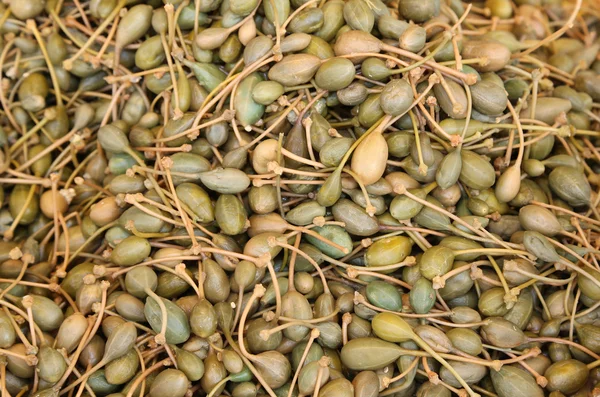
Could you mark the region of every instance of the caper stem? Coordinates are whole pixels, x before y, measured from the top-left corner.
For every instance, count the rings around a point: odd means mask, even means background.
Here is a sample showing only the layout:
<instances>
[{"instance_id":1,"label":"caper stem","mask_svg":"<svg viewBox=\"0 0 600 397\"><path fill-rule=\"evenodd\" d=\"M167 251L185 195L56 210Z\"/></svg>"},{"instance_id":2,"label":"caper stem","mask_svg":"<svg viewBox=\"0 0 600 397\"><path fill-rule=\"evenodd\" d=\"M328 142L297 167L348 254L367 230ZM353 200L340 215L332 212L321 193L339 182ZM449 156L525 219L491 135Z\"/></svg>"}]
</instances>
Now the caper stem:
<instances>
[{"instance_id":1,"label":"caper stem","mask_svg":"<svg viewBox=\"0 0 600 397\"><path fill-rule=\"evenodd\" d=\"M100 284L102 293L100 303L100 307L96 313L96 318L93 325L89 336L85 343L85 345L89 344L99 328L102 322L103 318L104 312L106 308L107 292L109 285L108 281L102 281Z\"/></svg>"},{"instance_id":2,"label":"caper stem","mask_svg":"<svg viewBox=\"0 0 600 397\"><path fill-rule=\"evenodd\" d=\"M360 270L354 267L348 267L347 270L348 277L351 279L354 279L361 275L376 277L390 282L391 283L399 285L410 290L412 287L407 283L394 277L379 273L374 271Z\"/></svg>"},{"instance_id":3,"label":"caper stem","mask_svg":"<svg viewBox=\"0 0 600 397\"><path fill-rule=\"evenodd\" d=\"M137 388L144 379L153 372L162 367L168 367L173 365L172 359L166 359L156 363L149 367L144 371L137 377L135 379L131 385L127 394L126 397L132 397Z\"/></svg>"},{"instance_id":4,"label":"caper stem","mask_svg":"<svg viewBox=\"0 0 600 397\"><path fill-rule=\"evenodd\" d=\"M313 393L313 397L317 397L319 395L319 391L321 386L321 381L323 377L324 369L328 366L330 358L326 356L322 356L319 360L319 366L316 379L314 392Z\"/></svg>"},{"instance_id":5,"label":"caper stem","mask_svg":"<svg viewBox=\"0 0 600 397\"><path fill-rule=\"evenodd\" d=\"M549 337L529 337L528 340L533 342L537 341L542 342L549 342L553 343L566 344L574 347L580 350L594 358L596 360L600 360L600 356L595 353L586 347L578 343L572 341L559 338Z\"/></svg>"},{"instance_id":6,"label":"caper stem","mask_svg":"<svg viewBox=\"0 0 600 397\"><path fill-rule=\"evenodd\" d=\"M578 13L582 6L582 0L577 0L573 10L571 14L568 19L561 28L557 30L534 45L523 51L519 53L512 55L512 58L520 58L528 55L537 49L544 45L553 41L562 36L565 32L571 28L576 17Z\"/></svg>"},{"instance_id":7,"label":"caper stem","mask_svg":"<svg viewBox=\"0 0 600 397\"><path fill-rule=\"evenodd\" d=\"M291 245L282 242L277 240L273 237L274 238L269 238L270 240L269 244L274 243L279 246L290 250L295 252L300 255L310 263L315 269L318 273L323 283L324 293L330 293L326 279L320 267L316 261L303 251Z\"/></svg>"},{"instance_id":8,"label":"caper stem","mask_svg":"<svg viewBox=\"0 0 600 397\"><path fill-rule=\"evenodd\" d=\"M361 179L359 175L358 175L350 169L346 167L343 168L343 172L348 174L356 181L359 186L364 198L366 205L365 211L369 216L373 217L375 213L376 209L372 204L368 193L364 184Z\"/></svg>"},{"instance_id":9,"label":"caper stem","mask_svg":"<svg viewBox=\"0 0 600 397\"><path fill-rule=\"evenodd\" d=\"M383 116L377 121L362 135L356 140L346 152L342 158L337 168L337 169L341 171L350 157L352 153L358 146L363 140L367 138L369 134L373 133L373 131L377 130L381 125L385 124L384 120L388 120L391 118L388 116Z\"/></svg>"},{"instance_id":10,"label":"caper stem","mask_svg":"<svg viewBox=\"0 0 600 397\"><path fill-rule=\"evenodd\" d=\"M600 281L598 280L587 272L577 266L568 260L564 258L561 257L559 263L574 271L583 276L594 283L595 284L600 287Z\"/></svg>"},{"instance_id":11,"label":"caper stem","mask_svg":"<svg viewBox=\"0 0 600 397\"><path fill-rule=\"evenodd\" d=\"M437 318L429 317L427 320L437 324L444 325L449 327L462 328L469 328L482 326L488 324L488 320L479 321L481 322L463 323L454 323L441 320Z\"/></svg>"},{"instance_id":12,"label":"caper stem","mask_svg":"<svg viewBox=\"0 0 600 397\"><path fill-rule=\"evenodd\" d=\"M479 395L473 391L465 381L447 361L443 358L436 352L424 341L417 335L413 333L412 340L424 350L427 352L448 370L456 379L460 383L470 396L475 397L479 397Z\"/></svg>"},{"instance_id":13,"label":"caper stem","mask_svg":"<svg viewBox=\"0 0 600 397\"><path fill-rule=\"evenodd\" d=\"M563 250L567 253L574 256L576 258L580 261L586 266L593 270L597 270L598 269L583 257L573 250L567 246L559 242L554 239L549 239L550 243L558 247Z\"/></svg>"},{"instance_id":14,"label":"caper stem","mask_svg":"<svg viewBox=\"0 0 600 397\"><path fill-rule=\"evenodd\" d=\"M442 39L433 51L430 52L420 60L409 65L409 66L393 71L396 73L404 73L414 69L420 66L430 60L434 58L434 57L448 42L453 36L451 33L446 31L442 35ZM459 70L461 69L456 69Z\"/></svg>"},{"instance_id":15,"label":"caper stem","mask_svg":"<svg viewBox=\"0 0 600 397\"><path fill-rule=\"evenodd\" d=\"M175 205L178 210L187 232L192 242L192 248L198 245L193 229L190 223L186 212L182 208L181 203L178 197L175 193L175 188L172 177L170 174L170 170L173 165L172 159L168 158L164 158L161 160L161 164L164 169L166 173L166 177L168 185L173 195L173 200L175 203Z\"/></svg>"},{"instance_id":16,"label":"caper stem","mask_svg":"<svg viewBox=\"0 0 600 397\"><path fill-rule=\"evenodd\" d=\"M414 359L407 369L403 372L396 376L392 378L384 378L383 383L384 388L387 388L390 384L402 379L405 377L417 367L419 361L419 357L415 357Z\"/></svg>"},{"instance_id":17,"label":"caper stem","mask_svg":"<svg viewBox=\"0 0 600 397\"><path fill-rule=\"evenodd\" d=\"M63 106L63 102L61 93L61 89L57 79L56 73L53 65L49 58L45 43L41 36L41 35L34 20L28 19L26 23L27 28L31 30L36 40L40 50L46 62L53 86L55 93L56 101L58 106Z\"/></svg>"},{"instance_id":18,"label":"caper stem","mask_svg":"<svg viewBox=\"0 0 600 397\"><path fill-rule=\"evenodd\" d=\"M9 308L14 311L25 317L20 309L15 311L13 306L7 302L0 301L0 305L3 305L2 310L6 313L9 320L18 337L21 342L26 347L26 351L31 354L37 354L37 347L33 346L25 336L17 323L11 314ZM34 323L36 331L41 337L42 334L38 327Z\"/></svg>"},{"instance_id":19,"label":"caper stem","mask_svg":"<svg viewBox=\"0 0 600 397\"><path fill-rule=\"evenodd\" d=\"M583 112L591 118L597 122L600 122L600 117L598 116L590 110L586 109L584 109Z\"/></svg>"},{"instance_id":20,"label":"caper stem","mask_svg":"<svg viewBox=\"0 0 600 397\"><path fill-rule=\"evenodd\" d=\"M408 113L410 117L412 123L414 136L415 140L415 147L417 148L417 152L419 165L419 171L422 175L426 175L428 167L424 162L422 150L419 133L418 123L414 114L411 109Z\"/></svg>"},{"instance_id":21,"label":"caper stem","mask_svg":"<svg viewBox=\"0 0 600 397\"><path fill-rule=\"evenodd\" d=\"M459 79L465 82L470 85L474 84L476 82L471 75L466 74L439 64L437 62L430 60L426 60L424 65L448 75ZM421 61L424 57L413 53L409 51L405 50L386 44L382 44L381 47L382 50L406 57L417 61Z\"/></svg>"},{"instance_id":22,"label":"caper stem","mask_svg":"<svg viewBox=\"0 0 600 397\"><path fill-rule=\"evenodd\" d=\"M168 272L177 276L181 278L188 283L200 298L201 294L198 286L194 282L187 272L185 270L185 263L181 263L176 265L174 270L170 267L158 264L154 264L153 266L162 270Z\"/></svg>"},{"instance_id":23,"label":"caper stem","mask_svg":"<svg viewBox=\"0 0 600 397\"><path fill-rule=\"evenodd\" d=\"M239 285L238 293L238 297L235 309L235 313L234 318L232 324L232 328L235 328L239 319L239 317L241 313L241 309L243 305L243 301L244 291L245 286L241 285Z\"/></svg>"},{"instance_id":24,"label":"caper stem","mask_svg":"<svg viewBox=\"0 0 600 397\"><path fill-rule=\"evenodd\" d=\"M415 318L425 318L446 317L450 316L452 312L431 312L423 314L408 313L402 312L398 312L390 310L380 308L368 302L365 297L361 295L357 292L355 292L355 304L361 304L365 306L378 312L387 313L392 313L400 317Z\"/></svg>"},{"instance_id":25,"label":"caper stem","mask_svg":"<svg viewBox=\"0 0 600 397\"><path fill-rule=\"evenodd\" d=\"M92 34L88 39L86 43L82 45L78 51L72 56L64 61L63 62L63 67L67 70L71 70L73 66L73 62L83 54L95 41L102 33L119 13L126 3L126 0L119 0L115 7L103 22L94 30ZM54 13L55 17L53 18L56 20L60 20L60 17ZM116 62L116 63L118 67L118 62ZM118 51L115 51L116 54ZM64 29L65 31L68 29Z\"/></svg>"},{"instance_id":26,"label":"caper stem","mask_svg":"<svg viewBox=\"0 0 600 397\"><path fill-rule=\"evenodd\" d=\"M3 236L6 241L12 240L13 236L14 236L14 232L20 221L24 215L37 190L37 186L33 183L30 187L28 194L25 201L8 229L4 232Z\"/></svg>"},{"instance_id":27,"label":"caper stem","mask_svg":"<svg viewBox=\"0 0 600 397\"><path fill-rule=\"evenodd\" d=\"M158 305L160 309L161 315L161 328L159 334L156 335L155 340L159 345L163 345L167 346L166 343L166 334L168 322L168 315L166 307L164 303L160 297L153 291L149 288L146 287L144 290L145 293L155 301Z\"/></svg>"},{"instance_id":28,"label":"caper stem","mask_svg":"<svg viewBox=\"0 0 600 397\"><path fill-rule=\"evenodd\" d=\"M479 253L493 255L497 255L514 254L518 253L524 255L529 255L528 251L494 248L479 248L481 249L476 249L454 250L455 256L475 253Z\"/></svg>"},{"instance_id":29,"label":"caper stem","mask_svg":"<svg viewBox=\"0 0 600 397\"><path fill-rule=\"evenodd\" d=\"M510 292L508 284L501 269L493 257L494 256L488 255L487 257L495 271L501 283L503 288L504 288L505 294L510 294Z\"/></svg>"},{"instance_id":30,"label":"caper stem","mask_svg":"<svg viewBox=\"0 0 600 397\"><path fill-rule=\"evenodd\" d=\"M293 230L309 235L323 242L331 247L339 250L343 252L344 253L348 253L348 249L328 239L313 231L306 227L304 227L294 226L290 225L290 229Z\"/></svg>"},{"instance_id":31,"label":"caper stem","mask_svg":"<svg viewBox=\"0 0 600 397\"><path fill-rule=\"evenodd\" d=\"M550 130L541 134L537 134L539 135L534 138L526 141L522 143L524 148L528 148L535 143L541 140L547 136L553 134ZM503 151L507 150L508 146L495 146L489 149L490 152ZM472 149L471 145L469 148ZM527 135L529 134L523 134L525 135L523 136Z\"/></svg>"},{"instance_id":32,"label":"caper stem","mask_svg":"<svg viewBox=\"0 0 600 397\"><path fill-rule=\"evenodd\" d=\"M15 286L19 284L24 276L30 261L25 259L26 258L22 257L21 260L22 263L20 272L14 280L5 280L10 284L4 288L0 291L0 298L1 300L4 296L4 295L11 291Z\"/></svg>"},{"instance_id":33,"label":"caper stem","mask_svg":"<svg viewBox=\"0 0 600 397\"><path fill-rule=\"evenodd\" d=\"M263 330L260 332L260 336L264 341L268 340L270 336L274 333L279 332L291 327L298 326L303 326L312 329L317 329L315 325L306 323L302 321L296 319L295 321L288 322L273 328Z\"/></svg>"},{"instance_id":34,"label":"caper stem","mask_svg":"<svg viewBox=\"0 0 600 397\"><path fill-rule=\"evenodd\" d=\"M14 352L6 349L0 349L0 353L3 355L17 358L18 359L25 361L29 361L28 356L17 353ZM0 366L4 367L6 366L2 365Z\"/></svg>"},{"instance_id":35,"label":"caper stem","mask_svg":"<svg viewBox=\"0 0 600 397\"><path fill-rule=\"evenodd\" d=\"M211 390L207 395L206 397L213 397L219 389L227 383L231 378L231 376L229 376L224 378L215 384Z\"/></svg>"},{"instance_id":36,"label":"caper stem","mask_svg":"<svg viewBox=\"0 0 600 397\"><path fill-rule=\"evenodd\" d=\"M253 302L264 295L265 289L261 284L257 284L254 289L252 294L249 299L242 313L238 327L238 345L242 355L252 361L255 356L247 351L243 340L243 336L245 324L246 319L249 313L250 308Z\"/></svg>"},{"instance_id":37,"label":"caper stem","mask_svg":"<svg viewBox=\"0 0 600 397\"><path fill-rule=\"evenodd\" d=\"M49 122L50 122L52 118L44 116L36 125L21 136L14 144L9 147L9 153L14 153L18 149L28 140L32 137L40 130Z\"/></svg>"},{"instance_id":38,"label":"caper stem","mask_svg":"<svg viewBox=\"0 0 600 397\"><path fill-rule=\"evenodd\" d=\"M292 394L301 369L302 369L311 347L315 339L318 338L320 333L318 329L313 329L311 332L301 358L299 362L298 367L294 374L292 381L290 385L289 390L287 397L291 397Z\"/></svg>"},{"instance_id":39,"label":"caper stem","mask_svg":"<svg viewBox=\"0 0 600 397\"><path fill-rule=\"evenodd\" d=\"M322 317L303 320L302 319L302 323L307 324L317 324L323 322L329 321L336 316L339 312L339 308L336 307L331 313L327 315ZM298 321L297 319L283 316L280 316L279 319L281 321L287 321L289 322Z\"/></svg>"},{"instance_id":40,"label":"caper stem","mask_svg":"<svg viewBox=\"0 0 600 397\"><path fill-rule=\"evenodd\" d=\"M569 278L564 280L546 277L544 276L529 272L517 266L511 267L510 271L513 271L531 278L532 279L543 282L546 284L558 286L567 284L571 282L577 276L574 274ZM549 269L548 272L550 274L556 271L556 269ZM504 269L509 270L506 268L506 264Z\"/></svg>"},{"instance_id":41,"label":"caper stem","mask_svg":"<svg viewBox=\"0 0 600 397\"><path fill-rule=\"evenodd\" d=\"M8 396L8 392L6 388L6 367L7 363L5 359L1 359L3 360L0 363L0 392L3 397L4 397Z\"/></svg>"},{"instance_id":42,"label":"caper stem","mask_svg":"<svg viewBox=\"0 0 600 397\"><path fill-rule=\"evenodd\" d=\"M76 380L65 387L61 389L60 396L70 391L82 383L86 384L88 377L108 363L102 358L96 365L89 368Z\"/></svg>"}]
</instances>

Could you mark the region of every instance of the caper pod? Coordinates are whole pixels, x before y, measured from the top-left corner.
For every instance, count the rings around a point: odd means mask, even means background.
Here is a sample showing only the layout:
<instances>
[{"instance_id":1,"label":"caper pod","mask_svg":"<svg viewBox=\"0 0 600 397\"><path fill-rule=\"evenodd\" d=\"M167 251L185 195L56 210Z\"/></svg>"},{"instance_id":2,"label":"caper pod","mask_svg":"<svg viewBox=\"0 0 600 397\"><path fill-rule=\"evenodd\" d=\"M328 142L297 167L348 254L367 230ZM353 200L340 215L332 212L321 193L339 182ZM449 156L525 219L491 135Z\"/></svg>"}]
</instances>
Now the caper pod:
<instances>
[{"instance_id":1,"label":"caper pod","mask_svg":"<svg viewBox=\"0 0 600 397\"><path fill-rule=\"evenodd\" d=\"M44 109L46 102L46 97L49 92L48 82L45 76L39 73L32 73L25 78L19 87L18 94L21 102L21 106L26 110L34 112Z\"/></svg>"},{"instance_id":2,"label":"caper pod","mask_svg":"<svg viewBox=\"0 0 600 397\"><path fill-rule=\"evenodd\" d=\"M256 103L264 105L268 105L272 103L284 93L284 87L280 84L274 81L259 81L254 87L252 91L252 97Z\"/></svg>"},{"instance_id":3,"label":"caper pod","mask_svg":"<svg viewBox=\"0 0 600 397\"><path fill-rule=\"evenodd\" d=\"M418 23L424 22L440 13L440 4L439 0L416 1L414 0L403 0L398 3L398 10L404 19L411 20Z\"/></svg>"},{"instance_id":4,"label":"caper pod","mask_svg":"<svg viewBox=\"0 0 600 397\"><path fill-rule=\"evenodd\" d=\"M262 81L262 77L258 74L254 73L243 80L238 87L234 101L234 105L236 109L236 119L244 126L249 126L257 122L262 117L264 110L264 106L254 101L252 95L251 95L256 85ZM269 76L272 80L276 80L270 76Z\"/></svg>"},{"instance_id":5,"label":"caper pod","mask_svg":"<svg viewBox=\"0 0 600 397\"><path fill-rule=\"evenodd\" d=\"M321 8L323 12L323 24L319 30L315 32L315 35L327 42L331 41L339 30L345 23L343 12L344 6L344 2L338 0L326 2Z\"/></svg>"},{"instance_id":6,"label":"caper pod","mask_svg":"<svg viewBox=\"0 0 600 397\"><path fill-rule=\"evenodd\" d=\"M416 25L409 25L402 33L399 38L399 44L402 49L412 52L417 52L421 50L425 45L426 41L426 32L424 28L420 26Z\"/></svg>"},{"instance_id":7,"label":"caper pod","mask_svg":"<svg viewBox=\"0 0 600 397\"><path fill-rule=\"evenodd\" d=\"M179 199L184 204L196 215L199 222L204 223L210 222L214 220L214 212L213 205L206 191L196 184L190 183L182 183L175 188Z\"/></svg>"},{"instance_id":8,"label":"caper pod","mask_svg":"<svg viewBox=\"0 0 600 397\"><path fill-rule=\"evenodd\" d=\"M480 72L495 72L501 69L509 62L511 55L509 48L497 41L473 40L472 41L468 41L463 45L462 56L468 58L485 58L486 61L478 64L474 64L473 67Z\"/></svg>"},{"instance_id":9,"label":"caper pod","mask_svg":"<svg viewBox=\"0 0 600 397\"><path fill-rule=\"evenodd\" d=\"M299 13L290 21L289 28L291 32L298 33L313 33L319 30L323 26L324 20L324 14L321 8L308 8L303 10Z\"/></svg>"},{"instance_id":10,"label":"caper pod","mask_svg":"<svg viewBox=\"0 0 600 397\"><path fill-rule=\"evenodd\" d=\"M317 71L320 65L320 59L314 55L304 54L295 54L285 56L281 61L276 64L269 70L268 75L269 79L280 83L285 86L292 86L306 83L312 78Z\"/></svg>"},{"instance_id":11,"label":"caper pod","mask_svg":"<svg viewBox=\"0 0 600 397\"><path fill-rule=\"evenodd\" d=\"M152 397L157 397L167 395L175 397L183 397L187 391L189 386L189 382L184 372L174 369L165 369L157 375L152 384L149 395Z\"/></svg>"},{"instance_id":12,"label":"caper pod","mask_svg":"<svg viewBox=\"0 0 600 397\"><path fill-rule=\"evenodd\" d=\"M351 0L346 2L343 9L343 13L345 21L352 29L365 31L366 32L370 32L373 28L375 21L375 17L371 9L364 0Z\"/></svg>"},{"instance_id":13,"label":"caper pod","mask_svg":"<svg viewBox=\"0 0 600 397\"><path fill-rule=\"evenodd\" d=\"M135 236L130 236L125 239L116 245L111 255L111 261L120 266L131 266L140 262L149 256L151 249L149 242L146 239Z\"/></svg>"},{"instance_id":14,"label":"caper pod","mask_svg":"<svg viewBox=\"0 0 600 397\"><path fill-rule=\"evenodd\" d=\"M315 75L315 80L318 86L329 91L335 91L343 89L350 85L354 79L355 73L354 66L350 60L343 58L332 58L321 64Z\"/></svg>"}]
</instances>

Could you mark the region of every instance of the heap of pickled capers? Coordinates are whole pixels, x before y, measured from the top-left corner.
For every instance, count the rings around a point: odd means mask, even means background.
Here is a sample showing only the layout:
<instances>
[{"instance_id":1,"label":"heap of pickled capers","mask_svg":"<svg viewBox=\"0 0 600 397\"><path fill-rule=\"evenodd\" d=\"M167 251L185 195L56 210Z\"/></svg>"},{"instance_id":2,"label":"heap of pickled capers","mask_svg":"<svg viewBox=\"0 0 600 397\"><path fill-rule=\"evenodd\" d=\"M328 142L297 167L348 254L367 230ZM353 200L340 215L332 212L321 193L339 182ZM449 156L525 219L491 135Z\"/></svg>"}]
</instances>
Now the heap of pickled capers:
<instances>
[{"instance_id":1,"label":"heap of pickled capers","mask_svg":"<svg viewBox=\"0 0 600 397\"><path fill-rule=\"evenodd\" d=\"M378 397L525 397L600 396L600 3L596 0L58 0L5 0L0 6L0 388L1 397Z\"/></svg>"}]
</instances>

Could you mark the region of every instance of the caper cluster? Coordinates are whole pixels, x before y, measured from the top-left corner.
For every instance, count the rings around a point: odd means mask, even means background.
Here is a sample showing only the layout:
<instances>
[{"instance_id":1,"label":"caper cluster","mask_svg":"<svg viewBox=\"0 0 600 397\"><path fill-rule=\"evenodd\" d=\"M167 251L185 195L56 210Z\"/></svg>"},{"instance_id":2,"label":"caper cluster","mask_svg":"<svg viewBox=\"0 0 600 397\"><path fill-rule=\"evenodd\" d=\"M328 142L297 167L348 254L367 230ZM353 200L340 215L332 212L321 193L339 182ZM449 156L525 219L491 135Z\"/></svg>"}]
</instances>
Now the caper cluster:
<instances>
[{"instance_id":1,"label":"caper cluster","mask_svg":"<svg viewBox=\"0 0 600 397\"><path fill-rule=\"evenodd\" d=\"M480 397L600 396L600 3L596 0L42 0L8 0L0 5L0 388L2 397L193 397Z\"/></svg>"}]
</instances>

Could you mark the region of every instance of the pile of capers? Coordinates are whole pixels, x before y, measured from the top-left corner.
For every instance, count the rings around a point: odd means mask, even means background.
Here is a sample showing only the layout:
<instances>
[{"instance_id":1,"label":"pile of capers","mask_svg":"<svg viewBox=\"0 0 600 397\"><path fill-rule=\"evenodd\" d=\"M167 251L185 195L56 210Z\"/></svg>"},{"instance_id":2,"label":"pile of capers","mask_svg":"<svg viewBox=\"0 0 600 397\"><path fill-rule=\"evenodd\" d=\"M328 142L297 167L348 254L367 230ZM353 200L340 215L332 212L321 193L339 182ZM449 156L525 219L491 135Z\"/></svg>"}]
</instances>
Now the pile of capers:
<instances>
[{"instance_id":1,"label":"pile of capers","mask_svg":"<svg viewBox=\"0 0 600 397\"><path fill-rule=\"evenodd\" d=\"M0 3L0 389L2 396L63 397L413 397L583 397L600 395L600 11L598 0L16 0Z\"/></svg>"}]
</instances>

